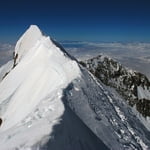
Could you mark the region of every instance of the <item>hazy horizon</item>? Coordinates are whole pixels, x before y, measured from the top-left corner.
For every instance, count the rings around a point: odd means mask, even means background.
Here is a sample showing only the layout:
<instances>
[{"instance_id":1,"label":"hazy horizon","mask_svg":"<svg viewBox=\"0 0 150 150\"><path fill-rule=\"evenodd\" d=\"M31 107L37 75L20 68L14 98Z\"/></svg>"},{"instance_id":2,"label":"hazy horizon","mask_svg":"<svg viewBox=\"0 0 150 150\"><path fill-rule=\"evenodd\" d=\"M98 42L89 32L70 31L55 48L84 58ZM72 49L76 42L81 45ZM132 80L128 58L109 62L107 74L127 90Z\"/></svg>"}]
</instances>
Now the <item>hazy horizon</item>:
<instances>
[{"instance_id":1,"label":"hazy horizon","mask_svg":"<svg viewBox=\"0 0 150 150\"><path fill-rule=\"evenodd\" d=\"M116 60L125 66L138 71L145 74L150 80L150 68L149 70L150 62L150 43L134 43L108 42L99 42L71 41L61 41L62 46L66 49L66 51L75 57L79 60L84 60L90 58L91 58L100 54L106 55ZM0 66L6 63L13 58L13 51L15 47L15 44L11 44L7 43L8 44L0 44Z\"/></svg>"}]
</instances>

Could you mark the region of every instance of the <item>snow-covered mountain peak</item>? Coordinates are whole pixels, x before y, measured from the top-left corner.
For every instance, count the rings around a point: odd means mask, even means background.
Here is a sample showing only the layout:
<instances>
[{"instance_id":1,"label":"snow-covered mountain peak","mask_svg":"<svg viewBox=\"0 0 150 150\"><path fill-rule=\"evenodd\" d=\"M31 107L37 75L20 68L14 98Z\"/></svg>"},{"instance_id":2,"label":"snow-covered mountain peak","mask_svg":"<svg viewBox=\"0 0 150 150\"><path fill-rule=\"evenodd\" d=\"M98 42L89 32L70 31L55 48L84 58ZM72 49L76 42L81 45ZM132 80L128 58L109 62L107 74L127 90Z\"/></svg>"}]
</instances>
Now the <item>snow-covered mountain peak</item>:
<instances>
[{"instance_id":1,"label":"snow-covered mountain peak","mask_svg":"<svg viewBox=\"0 0 150 150\"><path fill-rule=\"evenodd\" d=\"M37 26L32 25L22 36L17 43L14 55L14 59L0 68L0 150L39 150L50 150L48 149L57 150L88 150L86 149L95 150L101 149L106 150L110 149L114 150L127 149L136 150L134 149L148 150L150 146L150 138L148 131L135 116L131 110L131 109L114 90L112 90L105 86L83 67L79 66L78 62L65 51L61 45L49 37L43 36L40 30ZM105 62L104 64L107 68L107 62L112 66L112 70L119 71L118 69L119 65L106 58L101 58L100 62ZM90 61L89 66L92 62L94 66L99 63L96 61Z\"/></svg>"},{"instance_id":2,"label":"snow-covered mountain peak","mask_svg":"<svg viewBox=\"0 0 150 150\"><path fill-rule=\"evenodd\" d=\"M54 44L52 40L48 37L43 36L40 30L36 25L32 25L23 35L19 40L16 45L14 57L14 66L10 69L7 68L7 64L4 68L5 71L2 82L0 84L0 92L1 90L0 99L0 104L2 104L8 100L6 107L3 107L3 105L0 105L0 115L3 121L0 132L6 131L16 125L20 124L32 113L34 114L37 108L48 109L46 105L41 106L41 104L44 101L51 103L54 93L60 95L58 99L58 106L60 103L60 108L55 113L57 119L63 114L64 108L62 103L60 99L62 91L72 81L80 76L80 69L76 61L70 58L65 55L66 53L62 51L59 47ZM35 121L31 121L35 123L38 119Z\"/></svg>"},{"instance_id":3,"label":"snow-covered mountain peak","mask_svg":"<svg viewBox=\"0 0 150 150\"><path fill-rule=\"evenodd\" d=\"M21 36L16 45L15 50L14 58L16 59L16 64L27 52L28 51L37 43L37 41L42 39L43 37L42 33L39 28L35 25L31 25L22 36Z\"/></svg>"}]
</instances>

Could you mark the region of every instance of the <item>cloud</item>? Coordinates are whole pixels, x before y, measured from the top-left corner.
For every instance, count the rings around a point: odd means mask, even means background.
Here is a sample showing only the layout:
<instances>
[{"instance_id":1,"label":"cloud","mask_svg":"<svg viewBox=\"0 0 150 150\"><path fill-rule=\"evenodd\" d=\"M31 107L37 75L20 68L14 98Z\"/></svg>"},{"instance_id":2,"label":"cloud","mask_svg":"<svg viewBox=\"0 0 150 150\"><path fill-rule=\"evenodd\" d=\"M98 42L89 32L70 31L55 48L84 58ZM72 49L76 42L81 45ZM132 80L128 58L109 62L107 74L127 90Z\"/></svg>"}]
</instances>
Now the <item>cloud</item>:
<instances>
[{"instance_id":1,"label":"cloud","mask_svg":"<svg viewBox=\"0 0 150 150\"><path fill-rule=\"evenodd\" d=\"M112 43L90 42L74 41L63 41L65 42L61 42L61 43L66 50L72 55L78 59L80 60L84 60L90 58L91 58L100 54L108 55L108 56L113 58L120 62L124 65L132 69L137 70L145 74L150 78L150 68L149 70L150 62L150 43L118 43L120 42ZM13 55L14 45L8 44L0 44L0 66L7 62L7 61L11 60Z\"/></svg>"},{"instance_id":2,"label":"cloud","mask_svg":"<svg viewBox=\"0 0 150 150\"><path fill-rule=\"evenodd\" d=\"M91 42L74 42L73 44L68 42L67 47L65 44L64 46L68 52L75 56L76 58L80 60L84 60L90 58L91 58L100 54L104 54L115 59L120 62L124 65L128 67L141 72L145 74L150 78L150 68L149 70L150 62L150 43L123 43L119 42L113 43L109 43Z\"/></svg>"},{"instance_id":3,"label":"cloud","mask_svg":"<svg viewBox=\"0 0 150 150\"><path fill-rule=\"evenodd\" d=\"M8 44L0 44L0 66L1 66L7 62L12 59L13 55L14 45Z\"/></svg>"}]
</instances>

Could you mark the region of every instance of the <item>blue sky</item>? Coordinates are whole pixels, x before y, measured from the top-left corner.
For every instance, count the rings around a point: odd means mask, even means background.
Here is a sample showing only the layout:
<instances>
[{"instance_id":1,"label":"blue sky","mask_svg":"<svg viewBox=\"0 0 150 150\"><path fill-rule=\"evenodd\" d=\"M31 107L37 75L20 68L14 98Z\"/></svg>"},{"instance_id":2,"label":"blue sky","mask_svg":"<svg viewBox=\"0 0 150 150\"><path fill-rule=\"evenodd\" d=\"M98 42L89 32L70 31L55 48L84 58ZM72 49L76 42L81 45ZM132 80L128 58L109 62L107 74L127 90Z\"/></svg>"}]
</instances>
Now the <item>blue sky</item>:
<instances>
[{"instance_id":1,"label":"blue sky","mask_svg":"<svg viewBox=\"0 0 150 150\"><path fill-rule=\"evenodd\" d=\"M37 24L44 32L57 40L70 40L93 41L102 41L106 42L121 41L126 41L133 42L135 41L150 42L150 0L86 0L88 1L82 0L32 0L1 0L0 9L0 42L15 42L24 31L28 28L30 24Z\"/></svg>"}]
</instances>

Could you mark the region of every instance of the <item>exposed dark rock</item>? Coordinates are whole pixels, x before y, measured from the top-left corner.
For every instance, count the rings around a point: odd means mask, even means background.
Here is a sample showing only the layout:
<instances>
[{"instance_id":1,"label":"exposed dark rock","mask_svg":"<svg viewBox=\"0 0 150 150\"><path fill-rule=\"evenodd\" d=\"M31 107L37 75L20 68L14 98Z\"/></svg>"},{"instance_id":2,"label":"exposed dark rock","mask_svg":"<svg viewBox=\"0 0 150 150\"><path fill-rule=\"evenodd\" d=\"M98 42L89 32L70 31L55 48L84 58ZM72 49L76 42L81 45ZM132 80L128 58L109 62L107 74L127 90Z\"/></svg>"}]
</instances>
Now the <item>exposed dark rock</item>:
<instances>
[{"instance_id":1,"label":"exposed dark rock","mask_svg":"<svg viewBox=\"0 0 150 150\"><path fill-rule=\"evenodd\" d=\"M137 103L136 102L136 107L138 111L142 114L143 114L144 118L145 117L149 116L150 112L150 100L144 99L139 99Z\"/></svg>"},{"instance_id":2,"label":"exposed dark rock","mask_svg":"<svg viewBox=\"0 0 150 150\"><path fill-rule=\"evenodd\" d=\"M9 73L10 72L6 72L4 76L1 78L4 79Z\"/></svg>"},{"instance_id":3,"label":"exposed dark rock","mask_svg":"<svg viewBox=\"0 0 150 150\"><path fill-rule=\"evenodd\" d=\"M80 64L85 67L86 67L86 63L85 63L82 61L80 61Z\"/></svg>"},{"instance_id":4,"label":"exposed dark rock","mask_svg":"<svg viewBox=\"0 0 150 150\"><path fill-rule=\"evenodd\" d=\"M16 63L17 57L18 59L18 54L13 53L13 56L14 62L13 69L17 64Z\"/></svg>"},{"instance_id":5,"label":"exposed dark rock","mask_svg":"<svg viewBox=\"0 0 150 150\"><path fill-rule=\"evenodd\" d=\"M144 117L149 116L150 116L150 100L146 98L144 99L139 99L138 96L138 87L142 87L145 90L149 90L150 93L150 82L147 77L143 74L139 72L131 70L130 70L127 68L122 66L121 64L114 60L105 56L100 55L98 56L93 58L85 61L86 62L80 62L81 65L85 67L93 74L99 79L106 85L110 86L114 88L126 99L129 104L129 105L133 106L135 105L137 109Z\"/></svg>"},{"instance_id":6,"label":"exposed dark rock","mask_svg":"<svg viewBox=\"0 0 150 150\"><path fill-rule=\"evenodd\" d=\"M2 118L0 118L0 127L2 123Z\"/></svg>"},{"instance_id":7,"label":"exposed dark rock","mask_svg":"<svg viewBox=\"0 0 150 150\"><path fill-rule=\"evenodd\" d=\"M14 61L13 66L10 71L5 73L5 74L2 78L2 80L9 74L12 69L16 67L17 64L16 61L18 57L18 54L15 54L15 52L13 52L13 59Z\"/></svg>"}]
</instances>

